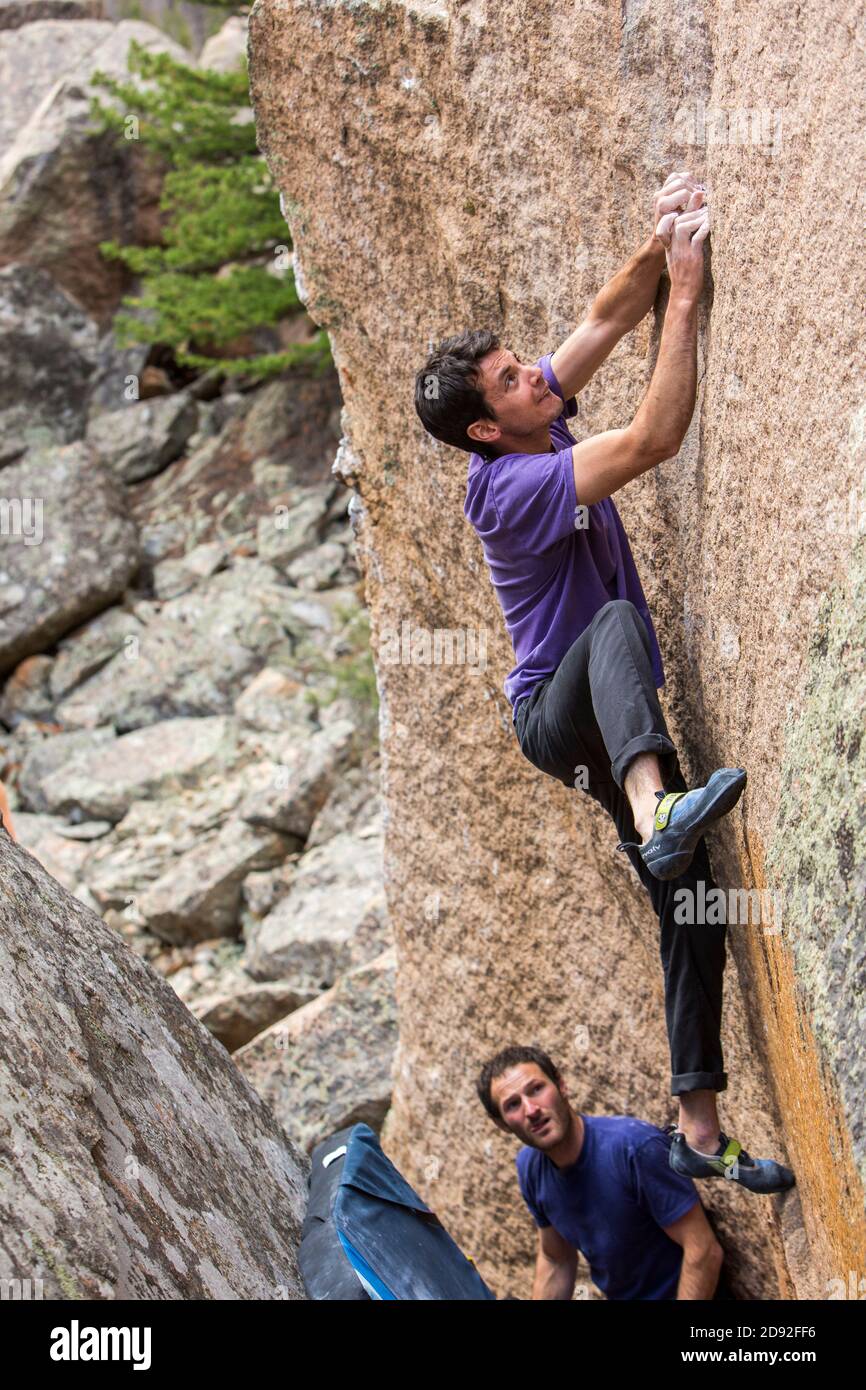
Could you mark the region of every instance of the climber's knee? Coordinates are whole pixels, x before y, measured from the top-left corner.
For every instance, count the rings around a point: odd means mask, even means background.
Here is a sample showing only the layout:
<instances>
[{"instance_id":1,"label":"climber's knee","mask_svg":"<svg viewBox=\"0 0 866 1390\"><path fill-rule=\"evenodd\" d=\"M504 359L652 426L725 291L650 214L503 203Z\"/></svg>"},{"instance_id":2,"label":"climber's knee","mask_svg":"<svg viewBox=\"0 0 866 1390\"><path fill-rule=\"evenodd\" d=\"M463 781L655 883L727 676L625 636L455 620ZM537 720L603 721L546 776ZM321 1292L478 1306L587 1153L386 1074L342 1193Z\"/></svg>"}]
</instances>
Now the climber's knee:
<instances>
[{"instance_id":1,"label":"climber's knee","mask_svg":"<svg viewBox=\"0 0 866 1390\"><path fill-rule=\"evenodd\" d=\"M624 617L639 616L635 607L631 601L623 599L609 600L598 610L593 619L593 625L600 625L604 622L609 621L616 616Z\"/></svg>"}]
</instances>

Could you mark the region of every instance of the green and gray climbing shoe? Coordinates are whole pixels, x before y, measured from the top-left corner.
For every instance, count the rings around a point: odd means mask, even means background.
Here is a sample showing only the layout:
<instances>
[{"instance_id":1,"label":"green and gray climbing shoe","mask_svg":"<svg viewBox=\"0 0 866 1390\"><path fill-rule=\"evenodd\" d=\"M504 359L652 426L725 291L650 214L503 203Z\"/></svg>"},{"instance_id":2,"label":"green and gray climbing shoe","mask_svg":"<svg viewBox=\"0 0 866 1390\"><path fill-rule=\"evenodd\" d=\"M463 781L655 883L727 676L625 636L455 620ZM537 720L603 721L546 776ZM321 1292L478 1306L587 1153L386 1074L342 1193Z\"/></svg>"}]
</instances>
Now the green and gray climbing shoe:
<instances>
[{"instance_id":1,"label":"green and gray climbing shoe","mask_svg":"<svg viewBox=\"0 0 866 1390\"><path fill-rule=\"evenodd\" d=\"M672 1139L669 1155L669 1166L678 1173L695 1178L723 1177L754 1193L769 1194L786 1190L795 1185L796 1180L792 1171L773 1159L753 1159L738 1142L721 1133L719 1146L714 1154L705 1154L692 1148L687 1144L685 1135L673 1125L665 1131Z\"/></svg>"},{"instance_id":2,"label":"green and gray climbing shoe","mask_svg":"<svg viewBox=\"0 0 866 1390\"><path fill-rule=\"evenodd\" d=\"M668 880L676 878L688 868L700 838L708 827L729 812L742 794L748 776L743 768L722 768L713 772L705 786L685 792L655 792L658 802L654 818L653 834L645 843L623 842L617 845L617 850L636 848L650 871L657 879Z\"/></svg>"}]
</instances>

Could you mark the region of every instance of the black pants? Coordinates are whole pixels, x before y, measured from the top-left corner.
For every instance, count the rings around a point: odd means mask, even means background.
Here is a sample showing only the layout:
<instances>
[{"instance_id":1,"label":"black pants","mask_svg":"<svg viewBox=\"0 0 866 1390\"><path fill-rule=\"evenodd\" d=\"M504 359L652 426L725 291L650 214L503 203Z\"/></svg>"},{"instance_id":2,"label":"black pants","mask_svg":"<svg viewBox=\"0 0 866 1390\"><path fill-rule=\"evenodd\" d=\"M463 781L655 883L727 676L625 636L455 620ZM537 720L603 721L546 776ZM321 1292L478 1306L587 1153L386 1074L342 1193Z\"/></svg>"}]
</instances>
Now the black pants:
<instances>
[{"instance_id":1,"label":"black pants","mask_svg":"<svg viewBox=\"0 0 866 1390\"><path fill-rule=\"evenodd\" d=\"M521 751L536 768L573 788L587 791L613 818L621 841L639 840L623 785L627 767L639 752L655 752L659 757L665 791L688 790L658 701L646 626L634 606L624 599L607 603L565 654L554 674L536 685L517 705L514 723ZM660 881L651 874L635 848L625 851L649 894L660 925L660 949L664 975L666 1020L671 1058L671 1092L675 1095L698 1089L724 1090L727 1084L720 1037L726 925L677 923L675 891L686 888L699 900L698 880L703 880L705 895L714 888L706 845L702 837L687 872L672 880Z\"/></svg>"}]
</instances>

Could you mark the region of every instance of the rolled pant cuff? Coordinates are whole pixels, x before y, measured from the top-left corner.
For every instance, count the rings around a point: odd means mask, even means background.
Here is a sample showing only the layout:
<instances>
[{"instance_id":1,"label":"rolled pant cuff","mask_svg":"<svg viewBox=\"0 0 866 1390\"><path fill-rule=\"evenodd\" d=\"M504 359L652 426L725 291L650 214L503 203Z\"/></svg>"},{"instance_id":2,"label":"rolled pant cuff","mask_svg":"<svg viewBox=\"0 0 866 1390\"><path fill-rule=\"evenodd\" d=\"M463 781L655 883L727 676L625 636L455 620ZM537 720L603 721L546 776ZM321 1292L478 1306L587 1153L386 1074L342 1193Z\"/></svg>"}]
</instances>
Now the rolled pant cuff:
<instances>
[{"instance_id":1,"label":"rolled pant cuff","mask_svg":"<svg viewBox=\"0 0 866 1390\"><path fill-rule=\"evenodd\" d=\"M723 1072L695 1072L672 1075L671 1080L671 1095L677 1095L700 1089L719 1091L727 1089L727 1073Z\"/></svg>"},{"instance_id":2,"label":"rolled pant cuff","mask_svg":"<svg viewBox=\"0 0 866 1390\"><path fill-rule=\"evenodd\" d=\"M630 740L611 763L611 774L618 787L624 792L624 778L628 766L640 752L654 752L662 756L676 757L676 747L667 736L656 733L649 733L637 736Z\"/></svg>"}]
</instances>

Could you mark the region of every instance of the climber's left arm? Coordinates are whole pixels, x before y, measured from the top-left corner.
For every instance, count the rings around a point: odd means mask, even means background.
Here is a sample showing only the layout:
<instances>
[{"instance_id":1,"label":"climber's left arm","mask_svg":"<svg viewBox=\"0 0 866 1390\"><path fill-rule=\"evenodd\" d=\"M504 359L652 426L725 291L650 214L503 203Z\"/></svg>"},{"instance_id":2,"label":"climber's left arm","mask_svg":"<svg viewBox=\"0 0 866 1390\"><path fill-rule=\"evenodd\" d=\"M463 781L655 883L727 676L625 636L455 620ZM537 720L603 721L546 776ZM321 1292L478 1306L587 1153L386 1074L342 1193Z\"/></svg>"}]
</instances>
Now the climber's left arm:
<instances>
[{"instance_id":1,"label":"climber's left arm","mask_svg":"<svg viewBox=\"0 0 866 1390\"><path fill-rule=\"evenodd\" d=\"M665 236L669 239L671 217L686 204L693 191L700 186L692 174L685 171L672 174L653 199L653 232L596 296L585 319L552 355L551 364L566 401L582 389L619 340L642 320L654 304L661 274L665 267Z\"/></svg>"}]
</instances>

